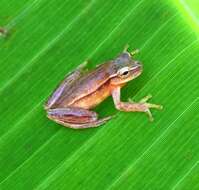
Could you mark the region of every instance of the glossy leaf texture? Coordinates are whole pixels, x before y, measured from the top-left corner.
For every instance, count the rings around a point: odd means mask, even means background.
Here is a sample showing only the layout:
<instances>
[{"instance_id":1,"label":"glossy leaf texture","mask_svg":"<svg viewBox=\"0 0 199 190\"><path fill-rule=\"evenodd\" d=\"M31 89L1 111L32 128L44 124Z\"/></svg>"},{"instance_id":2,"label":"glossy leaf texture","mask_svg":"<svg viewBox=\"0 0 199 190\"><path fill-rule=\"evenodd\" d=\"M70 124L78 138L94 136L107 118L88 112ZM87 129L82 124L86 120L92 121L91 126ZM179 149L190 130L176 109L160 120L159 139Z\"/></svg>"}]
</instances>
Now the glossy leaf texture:
<instances>
[{"instance_id":1,"label":"glossy leaf texture","mask_svg":"<svg viewBox=\"0 0 199 190\"><path fill-rule=\"evenodd\" d=\"M199 115L199 2L194 0L174 0L162 1L154 0L150 1L144 0L75 0L50 0L20 0L0 1L0 26L8 30L7 37L0 35L0 189L58 189L93 190L101 189L105 190L158 189L173 190L192 189L199 189L199 127L198 123ZM103 126L95 129L75 130L63 127L47 119L43 104L52 91L68 72L74 69L85 60L89 60L89 68L115 57L119 54L127 43L131 49L140 48L140 54L135 57L144 64L144 72L140 77L130 82L122 91L122 99L126 101L129 97L137 101L149 94L153 94L152 103L161 103L165 108L161 111L152 110L155 120L151 123L144 113L125 113L115 110L111 97L95 109L101 117L105 115L116 114L115 118Z\"/></svg>"}]
</instances>

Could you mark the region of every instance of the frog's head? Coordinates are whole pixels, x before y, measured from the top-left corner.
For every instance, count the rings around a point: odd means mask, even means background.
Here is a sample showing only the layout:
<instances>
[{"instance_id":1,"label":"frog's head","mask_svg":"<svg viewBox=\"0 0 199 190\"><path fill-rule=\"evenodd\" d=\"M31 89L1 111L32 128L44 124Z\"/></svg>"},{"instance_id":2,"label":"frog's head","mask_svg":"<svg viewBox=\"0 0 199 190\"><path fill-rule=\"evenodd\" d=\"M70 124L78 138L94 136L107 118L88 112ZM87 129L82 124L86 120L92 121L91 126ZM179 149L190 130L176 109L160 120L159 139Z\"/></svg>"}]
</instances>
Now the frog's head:
<instances>
[{"instance_id":1,"label":"frog's head","mask_svg":"<svg viewBox=\"0 0 199 190\"><path fill-rule=\"evenodd\" d=\"M114 64L115 76L111 79L111 83L115 85L118 85L123 84L131 80L132 80L137 77L142 73L142 64L138 61L133 59L133 57L137 52L138 54L138 50L132 51L134 52L129 52L126 50L118 56L114 61L113 59Z\"/></svg>"}]
</instances>

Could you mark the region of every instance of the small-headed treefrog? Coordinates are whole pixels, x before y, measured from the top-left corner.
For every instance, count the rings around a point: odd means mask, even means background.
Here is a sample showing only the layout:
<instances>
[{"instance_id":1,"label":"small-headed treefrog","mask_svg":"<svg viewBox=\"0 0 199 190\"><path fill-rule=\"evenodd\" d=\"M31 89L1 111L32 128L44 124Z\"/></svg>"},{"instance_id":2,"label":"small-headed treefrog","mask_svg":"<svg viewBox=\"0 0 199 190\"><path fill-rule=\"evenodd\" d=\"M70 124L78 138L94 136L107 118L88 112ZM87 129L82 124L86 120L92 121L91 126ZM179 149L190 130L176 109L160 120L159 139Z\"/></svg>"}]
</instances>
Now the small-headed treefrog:
<instances>
[{"instance_id":1,"label":"small-headed treefrog","mask_svg":"<svg viewBox=\"0 0 199 190\"><path fill-rule=\"evenodd\" d=\"M151 104L146 101L152 96L146 96L139 103L133 102L122 102L120 99L120 93L121 89L128 81L132 80L137 77L142 73L142 64L132 58L136 51L129 53L126 47L123 52L119 56L112 60L106 62L98 66L92 71L88 72L84 72L84 67L86 63L81 64L77 69L68 75L64 79L59 86L53 93L45 104L45 108L47 112L47 117L52 120L64 126L76 129L88 128L100 126L110 120L112 116L109 116L98 120L98 116L96 112L89 110L96 106L109 96L111 95L113 99L116 109L123 111L130 112L144 112L148 114L150 120L153 120L152 113L151 115L150 108L162 109L162 105Z\"/></svg>"}]
</instances>

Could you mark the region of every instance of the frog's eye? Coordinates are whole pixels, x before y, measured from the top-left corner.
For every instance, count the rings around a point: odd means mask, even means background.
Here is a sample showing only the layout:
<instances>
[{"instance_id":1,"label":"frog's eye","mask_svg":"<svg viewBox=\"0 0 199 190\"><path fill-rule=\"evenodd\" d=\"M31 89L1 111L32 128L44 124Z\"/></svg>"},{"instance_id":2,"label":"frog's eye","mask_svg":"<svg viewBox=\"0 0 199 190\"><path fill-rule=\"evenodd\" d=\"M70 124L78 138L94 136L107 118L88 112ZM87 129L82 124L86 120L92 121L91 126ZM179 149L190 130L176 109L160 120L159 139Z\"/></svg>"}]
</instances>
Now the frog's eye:
<instances>
[{"instance_id":1,"label":"frog's eye","mask_svg":"<svg viewBox=\"0 0 199 190\"><path fill-rule=\"evenodd\" d=\"M118 72L118 75L123 78L128 76L129 74L129 67L125 67L121 68Z\"/></svg>"}]
</instances>

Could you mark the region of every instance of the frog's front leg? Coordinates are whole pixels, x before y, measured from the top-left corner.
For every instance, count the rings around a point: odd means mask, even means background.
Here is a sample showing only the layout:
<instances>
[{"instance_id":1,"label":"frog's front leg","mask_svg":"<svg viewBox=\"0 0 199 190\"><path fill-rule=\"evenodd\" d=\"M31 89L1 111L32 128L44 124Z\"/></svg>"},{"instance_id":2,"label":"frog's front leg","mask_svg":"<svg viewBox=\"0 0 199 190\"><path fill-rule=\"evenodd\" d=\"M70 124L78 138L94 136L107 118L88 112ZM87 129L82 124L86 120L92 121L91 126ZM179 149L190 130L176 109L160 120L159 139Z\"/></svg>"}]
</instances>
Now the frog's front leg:
<instances>
[{"instance_id":1,"label":"frog's front leg","mask_svg":"<svg viewBox=\"0 0 199 190\"><path fill-rule=\"evenodd\" d=\"M69 107L65 108L49 109L47 112L49 120L50 119L64 126L76 129L80 129L87 128L97 127L105 123L112 118L111 117L111 116L104 118L98 120L98 117L96 112L88 110L82 108L72 107Z\"/></svg>"},{"instance_id":2,"label":"frog's front leg","mask_svg":"<svg viewBox=\"0 0 199 190\"><path fill-rule=\"evenodd\" d=\"M137 103L133 102L121 102L120 99L120 87L114 87L112 91L112 95L114 102L115 105L118 110L129 112L145 112L149 116L149 120L152 121L153 121L153 117L150 111L150 108L162 109L162 106L160 105L148 103L147 102L148 99L152 97L151 96L147 96L143 98L140 102Z\"/></svg>"}]
</instances>

